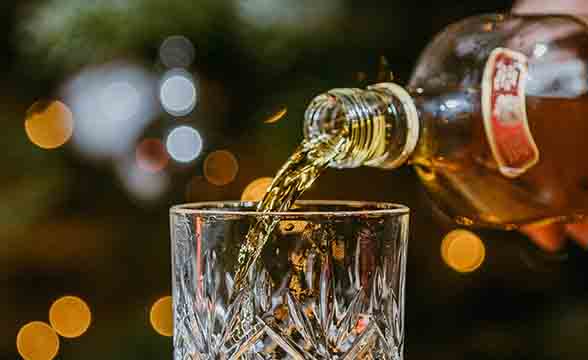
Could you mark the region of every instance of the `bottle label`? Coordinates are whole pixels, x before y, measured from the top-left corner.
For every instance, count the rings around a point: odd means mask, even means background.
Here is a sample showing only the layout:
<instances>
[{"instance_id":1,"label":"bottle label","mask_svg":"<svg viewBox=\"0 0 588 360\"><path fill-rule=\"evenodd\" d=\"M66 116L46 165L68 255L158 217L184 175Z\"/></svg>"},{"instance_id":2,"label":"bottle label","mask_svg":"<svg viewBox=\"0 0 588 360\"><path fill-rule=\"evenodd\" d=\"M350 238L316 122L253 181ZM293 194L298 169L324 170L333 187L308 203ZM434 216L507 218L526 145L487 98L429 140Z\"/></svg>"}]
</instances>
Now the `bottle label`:
<instances>
[{"instance_id":1,"label":"bottle label","mask_svg":"<svg viewBox=\"0 0 588 360\"><path fill-rule=\"evenodd\" d=\"M527 57L523 54L504 48L496 48L491 54L485 67L482 83L482 107L485 130L492 152L500 171L504 176L512 178L518 177L538 162L539 158L539 153L529 128L526 111L525 96L525 89L528 72Z\"/></svg>"}]
</instances>

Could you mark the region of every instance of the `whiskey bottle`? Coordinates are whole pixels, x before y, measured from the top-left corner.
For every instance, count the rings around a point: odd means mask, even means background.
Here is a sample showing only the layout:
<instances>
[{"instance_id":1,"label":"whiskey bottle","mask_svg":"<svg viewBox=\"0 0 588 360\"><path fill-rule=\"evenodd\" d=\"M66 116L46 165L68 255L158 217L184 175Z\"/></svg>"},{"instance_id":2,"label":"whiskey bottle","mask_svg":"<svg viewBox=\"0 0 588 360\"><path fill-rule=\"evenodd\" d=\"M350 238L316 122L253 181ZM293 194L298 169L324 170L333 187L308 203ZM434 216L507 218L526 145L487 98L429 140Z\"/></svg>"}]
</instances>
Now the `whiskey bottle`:
<instances>
[{"instance_id":1,"label":"whiskey bottle","mask_svg":"<svg viewBox=\"0 0 588 360\"><path fill-rule=\"evenodd\" d=\"M492 14L469 18L448 27L433 40L424 51L407 86L403 87L393 83L379 83L364 89L334 89L315 97L306 110L304 127L306 139L327 135L345 136L349 139L347 146L330 165L337 168L368 166L392 169L405 164L413 166L436 205L459 224L486 226L510 229L529 224L579 221L588 215L588 162L584 157L588 152L588 25L581 17L554 15L527 16Z\"/></svg>"}]
</instances>

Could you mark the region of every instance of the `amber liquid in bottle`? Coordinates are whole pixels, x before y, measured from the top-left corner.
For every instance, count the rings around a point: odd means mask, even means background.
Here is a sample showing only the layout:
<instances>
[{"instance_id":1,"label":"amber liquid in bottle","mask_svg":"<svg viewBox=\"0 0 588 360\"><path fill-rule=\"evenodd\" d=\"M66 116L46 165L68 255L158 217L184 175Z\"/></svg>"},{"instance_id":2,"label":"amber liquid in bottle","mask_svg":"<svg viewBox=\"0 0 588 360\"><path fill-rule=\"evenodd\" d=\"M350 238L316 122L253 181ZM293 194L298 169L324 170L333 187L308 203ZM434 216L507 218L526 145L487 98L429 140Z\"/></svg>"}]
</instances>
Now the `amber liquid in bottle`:
<instances>
[{"instance_id":1,"label":"amber liquid in bottle","mask_svg":"<svg viewBox=\"0 0 588 360\"><path fill-rule=\"evenodd\" d=\"M335 110L305 120L306 135L311 138L323 134L341 134L343 128L353 129L356 124L369 131L357 131L349 138L362 138L333 162L337 168L368 166L393 169L406 163L413 165L429 193L433 205L458 224L513 229L524 225L540 223L581 221L588 216L588 164L582 157L588 150L588 36L588 23L575 17L548 15L528 17L496 14L490 14L465 19L448 27L434 38L421 55L407 89L391 83L374 84L366 89L337 89L317 97L309 106L311 114L325 105L329 96L333 99ZM383 117L385 127L374 126L375 120ZM363 150L354 152L353 146Z\"/></svg>"},{"instance_id":2,"label":"amber liquid in bottle","mask_svg":"<svg viewBox=\"0 0 588 360\"><path fill-rule=\"evenodd\" d=\"M579 221L588 215L588 162L581 160L587 151L588 135L588 95L572 98L540 97L526 96L526 109L530 129L540 154L540 160L519 177L509 178L500 173L488 142L480 108L480 90L469 89L465 91L445 92L441 95L412 92L420 109L439 109L435 111L421 111L421 135L415 152L411 160L435 204L448 216L462 225L487 226L509 229L532 223L548 223L556 221Z\"/></svg>"}]
</instances>

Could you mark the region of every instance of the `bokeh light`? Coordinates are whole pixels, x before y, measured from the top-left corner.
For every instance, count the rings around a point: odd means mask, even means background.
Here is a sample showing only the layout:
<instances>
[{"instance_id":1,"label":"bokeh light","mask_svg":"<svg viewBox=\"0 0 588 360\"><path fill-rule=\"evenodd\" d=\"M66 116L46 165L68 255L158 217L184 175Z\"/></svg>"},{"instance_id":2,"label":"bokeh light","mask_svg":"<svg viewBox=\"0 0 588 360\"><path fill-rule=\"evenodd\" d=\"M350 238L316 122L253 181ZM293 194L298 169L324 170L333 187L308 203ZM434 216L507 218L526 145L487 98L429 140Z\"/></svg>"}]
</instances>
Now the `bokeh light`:
<instances>
[{"instance_id":1,"label":"bokeh light","mask_svg":"<svg viewBox=\"0 0 588 360\"><path fill-rule=\"evenodd\" d=\"M25 126L26 133L30 141L36 145L44 149L54 149L59 147L66 143L72 136L74 122L71 110L63 103L59 101L53 101L49 102L43 101L38 101L31 106L26 113Z\"/></svg>"},{"instance_id":2,"label":"bokeh light","mask_svg":"<svg viewBox=\"0 0 588 360\"><path fill-rule=\"evenodd\" d=\"M166 296L156 301L151 308L150 315L150 321L152 326L157 333L163 336L169 337L173 335L173 329L172 306L172 296Z\"/></svg>"},{"instance_id":3,"label":"bokeh light","mask_svg":"<svg viewBox=\"0 0 588 360\"><path fill-rule=\"evenodd\" d=\"M78 297L72 296L64 296L54 302L50 308L49 313L49 320L51 325L58 334L66 338L75 338L80 336L86 332L90 325L92 317L90 308L83 300Z\"/></svg>"},{"instance_id":4,"label":"bokeh light","mask_svg":"<svg viewBox=\"0 0 588 360\"><path fill-rule=\"evenodd\" d=\"M173 159L179 162L188 162L192 161L198 157L202 149L202 140L200 135L197 130L189 126L184 125L177 127L170 132L167 138L166 147L169 154Z\"/></svg>"},{"instance_id":5,"label":"bokeh light","mask_svg":"<svg viewBox=\"0 0 588 360\"><path fill-rule=\"evenodd\" d=\"M229 150L219 150L211 153L205 158L203 169L205 178L212 184L219 186L222 186L228 184L234 180L238 172L238 162L235 156Z\"/></svg>"},{"instance_id":6,"label":"bokeh light","mask_svg":"<svg viewBox=\"0 0 588 360\"><path fill-rule=\"evenodd\" d=\"M242 201L257 201L262 200L265 193L274 179L270 177L263 177L255 180L248 184L244 190L241 197Z\"/></svg>"},{"instance_id":7,"label":"bokeh light","mask_svg":"<svg viewBox=\"0 0 588 360\"><path fill-rule=\"evenodd\" d=\"M284 107L274 113L265 120L264 123L270 124L275 123L282 119L287 113L287 107Z\"/></svg>"},{"instance_id":8,"label":"bokeh light","mask_svg":"<svg viewBox=\"0 0 588 360\"><path fill-rule=\"evenodd\" d=\"M159 95L161 103L166 112L174 116L183 116L189 114L195 107L197 100L197 92L193 77L186 71L181 69L180 69L174 69L165 74L161 83Z\"/></svg>"},{"instance_id":9,"label":"bokeh light","mask_svg":"<svg viewBox=\"0 0 588 360\"><path fill-rule=\"evenodd\" d=\"M143 201L153 201L159 199L167 189L169 185L169 178L165 172L161 171L157 172L153 172L140 167L140 164L135 159L129 158L131 159L122 159L117 162L116 167L117 173L121 181L128 193L136 199Z\"/></svg>"},{"instance_id":10,"label":"bokeh light","mask_svg":"<svg viewBox=\"0 0 588 360\"><path fill-rule=\"evenodd\" d=\"M51 360L55 358L59 350L59 338L56 332L47 323L35 321L25 325L18 331L16 343L19 354L26 360Z\"/></svg>"},{"instance_id":11,"label":"bokeh light","mask_svg":"<svg viewBox=\"0 0 588 360\"><path fill-rule=\"evenodd\" d=\"M480 267L484 261L485 257L485 247L481 239L475 234L467 230L461 229L450 231L443 239L441 247L441 254L445 263L453 269L459 272L465 273L474 271Z\"/></svg>"},{"instance_id":12,"label":"bokeh light","mask_svg":"<svg viewBox=\"0 0 588 360\"><path fill-rule=\"evenodd\" d=\"M136 65L124 64L108 64L94 68L90 68L82 72L66 84L63 91L66 102L71 108L75 116L75 128L73 134L73 144L84 154L95 157L117 157L132 151L134 146L144 129L157 113L157 100L155 96L155 82L153 77L142 68Z\"/></svg>"},{"instance_id":13,"label":"bokeh light","mask_svg":"<svg viewBox=\"0 0 588 360\"><path fill-rule=\"evenodd\" d=\"M99 100L100 107L105 115L113 121L126 121L136 115L140 107L140 97L139 90L132 84L128 81L122 80L120 81L114 81L106 86L101 92Z\"/></svg>"},{"instance_id":14,"label":"bokeh light","mask_svg":"<svg viewBox=\"0 0 588 360\"><path fill-rule=\"evenodd\" d=\"M136 152L136 160L138 168L150 173L155 173L164 169L167 165L169 161L169 156L162 142L159 139L149 138L141 141L137 147Z\"/></svg>"},{"instance_id":15,"label":"bokeh light","mask_svg":"<svg viewBox=\"0 0 588 360\"><path fill-rule=\"evenodd\" d=\"M246 0L248 1L235 0L236 11L242 21L254 26L263 28L277 26L295 30L309 32L326 23L330 23L340 15L343 5L340 0L322 0L318 1L302 0Z\"/></svg>"},{"instance_id":16,"label":"bokeh light","mask_svg":"<svg viewBox=\"0 0 588 360\"><path fill-rule=\"evenodd\" d=\"M184 36L179 35L175 35L166 38L162 43L159 50L160 61L169 68L188 68L192 63L195 56L195 50L191 41Z\"/></svg>"}]
</instances>

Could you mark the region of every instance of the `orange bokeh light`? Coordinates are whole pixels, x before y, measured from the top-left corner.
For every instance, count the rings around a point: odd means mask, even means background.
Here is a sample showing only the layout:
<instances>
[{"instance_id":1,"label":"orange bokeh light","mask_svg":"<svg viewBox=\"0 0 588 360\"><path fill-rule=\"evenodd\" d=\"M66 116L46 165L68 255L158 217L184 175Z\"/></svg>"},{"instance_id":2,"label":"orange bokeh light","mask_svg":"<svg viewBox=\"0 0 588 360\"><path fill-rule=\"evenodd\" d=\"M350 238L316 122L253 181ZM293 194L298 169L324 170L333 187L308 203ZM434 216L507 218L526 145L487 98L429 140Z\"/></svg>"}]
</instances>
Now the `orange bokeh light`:
<instances>
[{"instance_id":1,"label":"orange bokeh light","mask_svg":"<svg viewBox=\"0 0 588 360\"><path fill-rule=\"evenodd\" d=\"M18 331L16 342L18 353L26 360L51 360L55 358L59 350L59 338L56 332L47 323L36 321L25 325Z\"/></svg>"},{"instance_id":2,"label":"orange bokeh light","mask_svg":"<svg viewBox=\"0 0 588 360\"><path fill-rule=\"evenodd\" d=\"M173 329L172 306L172 296L166 296L156 301L153 305L150 312L150 321L152 326L157 333L163 336L170 337L173 335Z\"/></svg>"},{"instance_id":3,"label":"orange bokeh light","mask_svg":"<svg viewBox=\"0 0 588 360\"><path fill-rule=\"evenodd\" d=\"M274 178L268 177L263 177L257 179L253 181L248 185L247 185L242 194L241 199L244 201L258 201L262 199Z\"/></svg>"},{"instance_id":4,"label":"orange bokeh light","mask_svg":"<svg viewBox=\"0 0 588 360\"><path fill-rule=\"evenodd\" d=\"M459 272L465 273L475 271L481 266L485 259L485 247L481 239L475 234L467 230L460 229L452 231L445 236L442 242L441 249L441 254L445 263L453 269Z\"/></svg>"},{"instance_id":5,"label":"orange bokeh light","mask_svg":"<svg viewBox=\"0 0 588 360\"><path fill-rule=\"evenodd\" d=\"M203 165L204 176L209 183L219 186L227 185L235 179L239 168L237 159L230 151L224 150L211 152L206 158Z\"/></svg>"},{"instance_id":6,"label":"orange bokeh light","mask_svg":"<svg viewBox=\"0 0 588 360\"><path fill-rule=\"evenodd\" d=\"M25 131L30 141L41 148L46 149L54 149L59 147L66 143L71 137L73 133L73 115L68 106L59 101L38 101L31 106L26 112L25 125Z\"/></svg>"},{"instance_id":7,"label":"orange bokeh light","mask_svg":"<svg viewBox=\"0 0 588 360\"><path fill-rule=\"evenodd\" d=\"M49 315L50 324L58 334L66 338L75 338L80 336L87 331L91 323L91 312L89 306L80 298L72 296L64 296L54 302L50 308Z\"/></svg>"}]
</instances>

